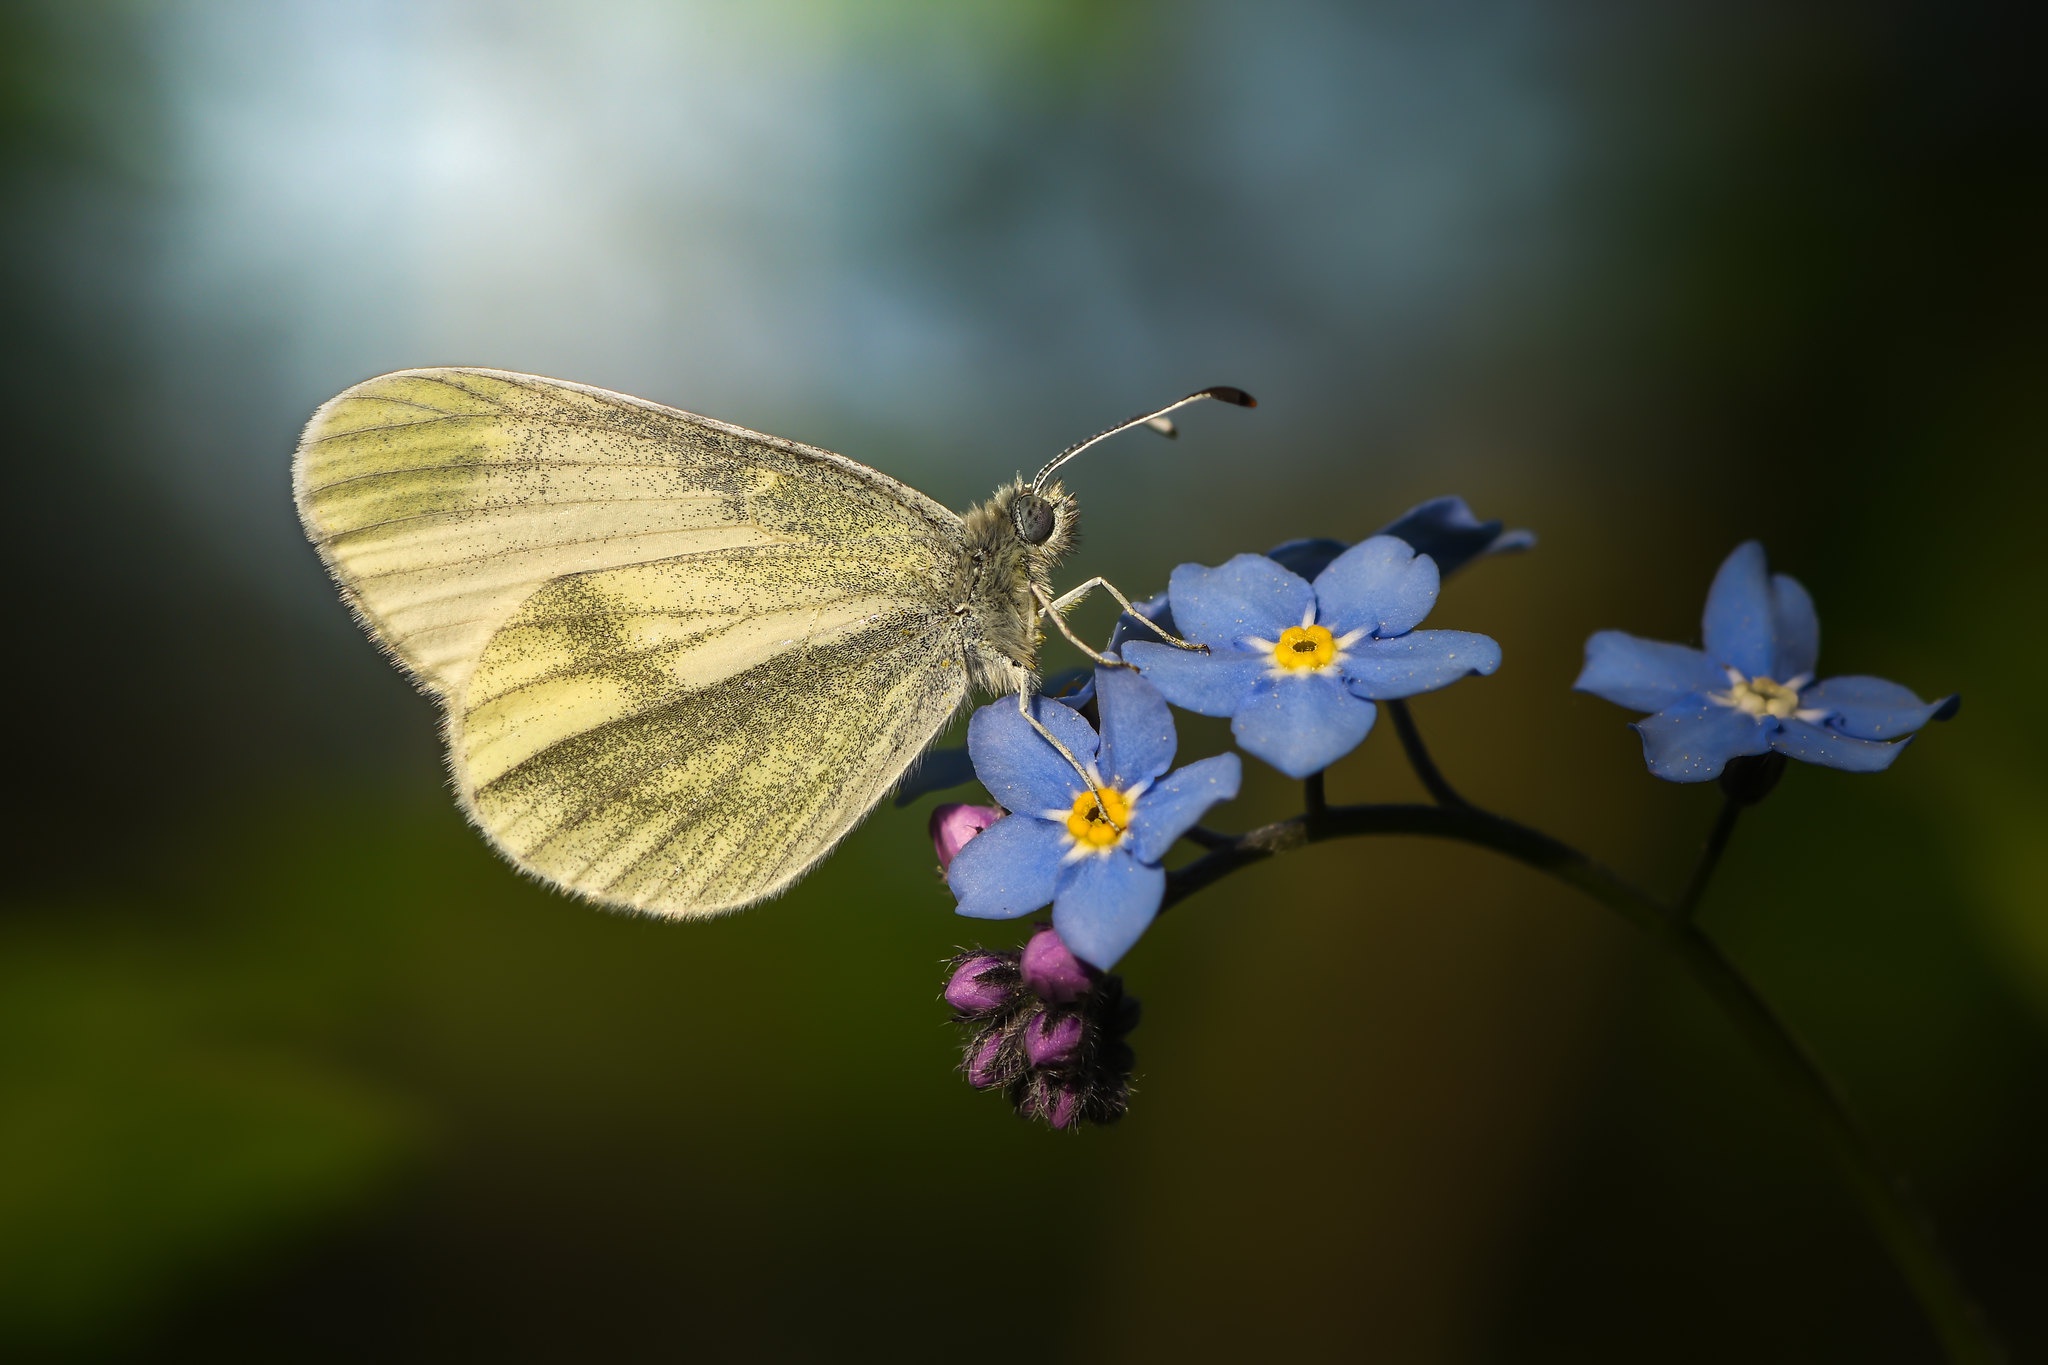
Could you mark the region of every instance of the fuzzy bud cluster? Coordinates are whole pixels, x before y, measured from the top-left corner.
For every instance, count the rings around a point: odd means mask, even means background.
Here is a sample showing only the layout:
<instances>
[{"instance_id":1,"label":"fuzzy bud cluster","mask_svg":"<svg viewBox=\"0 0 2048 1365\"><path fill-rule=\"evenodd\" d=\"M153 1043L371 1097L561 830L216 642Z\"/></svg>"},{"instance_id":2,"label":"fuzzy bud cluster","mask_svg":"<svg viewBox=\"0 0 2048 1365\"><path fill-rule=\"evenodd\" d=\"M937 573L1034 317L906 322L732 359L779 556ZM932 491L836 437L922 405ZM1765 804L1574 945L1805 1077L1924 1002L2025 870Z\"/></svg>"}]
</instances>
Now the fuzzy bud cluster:
<instances>
[{"instance_id":1,"label":"fuzzy bud cluster","mask_svg":"<svg viewBox=\"0 0 2048 1365\"><path fill-rule=\"evenodd\" d=\"M944 997L968 1032L961 1069L975 1089L1001 1089L1019 1113L1059 1129L1117 1122L1127 1108L1134 1055L1124 1038L1139 1021L1139 1002L1124 994L1120 978L1099 972L1077 959L1049 925L1040 925L1021 951L974 950L955 957Z\"/></svg>"}]
</instances>

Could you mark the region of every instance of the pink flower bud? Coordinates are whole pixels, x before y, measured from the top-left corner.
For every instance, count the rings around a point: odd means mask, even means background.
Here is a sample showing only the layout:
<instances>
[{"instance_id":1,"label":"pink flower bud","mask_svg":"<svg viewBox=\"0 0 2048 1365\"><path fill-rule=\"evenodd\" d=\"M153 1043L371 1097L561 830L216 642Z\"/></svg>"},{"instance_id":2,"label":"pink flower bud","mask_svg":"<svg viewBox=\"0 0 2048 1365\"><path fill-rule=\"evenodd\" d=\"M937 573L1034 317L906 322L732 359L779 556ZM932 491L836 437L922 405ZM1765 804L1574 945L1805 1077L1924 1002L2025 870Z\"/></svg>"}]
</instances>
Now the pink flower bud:
<instances>
[{"instance_id":1,"label":"pink flower bud","mask_svg":"<svg viewBox=\"0 0 2048 1365\"><path fill-rule=\"evenodd\" d=\"M1040 926L1022 951L1021 968L1025 984L1047 1002L1057 1004L1069 1003L1088 993L1093 983L1093 972L1071 952L1051 926Z\"/></svg>"},{"instance_id":2,"label":"pink flower bud","mask_svg":"<svg viewBox=\"0 0 2048 1365\"><path fill-rule=\"evenodd\" d=\"M1058 1067L1073 1061L1079 1053L1083 1042L1085 1030L1083 1018L1078 1012L1048 1012L1033 1017L1024 1029L1025 1052L1034 1067Z\"/></svg>"},{"instance_id":3,"label":"pink flower bud","mask_svg":"<svg viewBox=\"0 0 2048 1365\"><path fill-rule=\"evenodd\" d=\"M1085 1083L1071 1078L1037 1077L1018 1108L1025 1116L1038 1118L1054 1130L1078 1126L1084 1117L1088 1093Z\"/></svg>"},{"instance_id":4,"label":"pink flower bud","mask_svg":"<svg viewBox=\"0 0 2048 1365\"><path fill-rule=\"evenodd\" d=\"M1044 1121L1054 1130L1062 1130L1074 1125L1080 1116L1081 1094L1076 1088L1062 1087L1053 1093L1043 1112Z\"/></svg>"},{"instance_id":5,"label":"pink flower bud","mask_svg":"<svg viewBox=\"0 0 2048 1365\"><path fill-rule=\"evenodd\" d=\"M972 839L1004 816L1002 808L953 803L939 805L933 810L929 826L941 871L947 870L959 851Z\"/></svg>"},{"instance_id":6,"label":"pink flower bud","mask_svg":"<svg viewBox=\"0 0 2048 1365\"><path fill-rule=\"evenodd\" d=\"M976 1089L986 1089L1002 1083L1005 1079L1002 1054L1004 1039L1000 1032L992 1032L977 1041L967 1061L966 1072L969 1085Z\"/></svg>"},{"instance_id":7,"label":"pink flower bud","mask_svg":"<svg viewBox=\"0 0 2048 1365\"><path fill-rule=\"evenodd\" d=\"M943 992L943 999L961 1015L972 1015L998 1009L1008 1003L1019 987L1014 956L982 952L968 958L957 967Z\"/></svg>"}]
</instances>

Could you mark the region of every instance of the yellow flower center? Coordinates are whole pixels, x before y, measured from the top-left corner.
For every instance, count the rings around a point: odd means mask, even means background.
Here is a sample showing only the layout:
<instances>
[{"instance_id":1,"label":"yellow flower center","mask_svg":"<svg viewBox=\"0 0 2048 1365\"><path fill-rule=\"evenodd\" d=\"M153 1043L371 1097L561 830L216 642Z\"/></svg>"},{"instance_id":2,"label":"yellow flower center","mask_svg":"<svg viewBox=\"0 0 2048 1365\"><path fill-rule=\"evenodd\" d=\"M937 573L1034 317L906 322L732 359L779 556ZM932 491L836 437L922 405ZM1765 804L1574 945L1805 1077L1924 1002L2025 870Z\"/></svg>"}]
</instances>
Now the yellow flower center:
<instances>
[{"instance_id":1,"label":"yellow flower center","mask_svg":"<svg viewBox=\"0 0 2048 1365\"><path fill-rule=\"evenodd\" d=\"M1745 681L1733 682L1729 693L1735 706L1747 714L1759 718L1768 716L1782 719L1792 717L1798 708L1799 692L1768 677L1760 675Z\"/></svg>"},{"instance_id":2,"label":"yellow flower center","mask_svg":"<svg viewBox=\"0 0 2048 1365\"><path fill-rule=\"evenodd\" d=\"M1335 655L1336 646L1330 630L1321 625L1288 627L1273 648L1275 665L1286 670L1320 669L1329 665Z\"/></svg>"},{"instance_id":3,"label":"yellow flower center","mask_svg":"<svg viewBox=\"0 0 2048 1365\"><path fill-rule=\"evenodd\" d=\"M1066 818L1066 828L1077 844L1091 848L1107 848L1116 845L1129 827L1132 802L1126 794L1112 787L1105 786L1100 789L1100 804L1094 793L1085 790L1076 795L1071 811Z\"/></svg>"}]
</instances>

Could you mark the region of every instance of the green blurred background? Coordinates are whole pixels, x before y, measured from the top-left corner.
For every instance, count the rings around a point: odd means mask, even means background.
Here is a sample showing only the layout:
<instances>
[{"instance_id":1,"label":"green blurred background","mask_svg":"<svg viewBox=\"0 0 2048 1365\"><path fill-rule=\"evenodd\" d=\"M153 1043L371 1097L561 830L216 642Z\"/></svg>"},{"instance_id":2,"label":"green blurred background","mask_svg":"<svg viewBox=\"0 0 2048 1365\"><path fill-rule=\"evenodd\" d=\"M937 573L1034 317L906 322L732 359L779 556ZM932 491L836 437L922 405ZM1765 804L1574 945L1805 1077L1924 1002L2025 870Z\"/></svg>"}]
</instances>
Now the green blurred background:
<instances>
[{"instance_id":1,"label":"green blurred background","mask_svg":"<svg viewBox=\"0 0 2048 1365\"><path fill-rule=\"evenodd\" d=\"M1069 571L1153 591L1171 567L1314 533L1356 538L1422 497L1450 491L1544 537L1534 555L1478 565L1447 591L1434 621L1495 634L1507 666L1415 707L1454 780L1666 891L1681 881L1716 797L1648 779L1621 711L1567 690L1592 629L1689 639L1714 565L1752 535L1820 601L1826 672L1874 672L1969 704L1881 778L1799 769L1738 836L1706 918L1840 1078L2024 1360L2048 1355L2048 786L2041 609L2048 139L2041 32L2007 6L1943 4L1270 3L242 3L13 2L0 22L7 538L13 872L0 895L0 1355L27 1357L1199 1359L1301 1355L1398 1361L1927 1361L1933 1342L1808 1135L1692 987L1601 911L1483 852L1397 840L1325 847L1246 873L1174 912L1124 964L1145 1006L1136 1107L1119 1129L1050 1135L961 1084L937 987L954 945L1022 935L952 917L915 807L883 810L786 899L712 924L673 926L594 912L522 881L467 830L443 787L433 709L359 636L300 536L286 486L295 431L318 402L373 372L447 362L531 370L613 387L850 453L959 506L1109 420L1202 383L1244 384L1263 407L1189 413L1177 446L1132 435L1076 470L1090 538ZM1385 732L1332 774L1337 800L1416 792ZM1245 828L1298 800L1263 768L1222 821ZM1223 747L1220 727L1190 722L1184 757Z\"/></svg>"}]
</instances>

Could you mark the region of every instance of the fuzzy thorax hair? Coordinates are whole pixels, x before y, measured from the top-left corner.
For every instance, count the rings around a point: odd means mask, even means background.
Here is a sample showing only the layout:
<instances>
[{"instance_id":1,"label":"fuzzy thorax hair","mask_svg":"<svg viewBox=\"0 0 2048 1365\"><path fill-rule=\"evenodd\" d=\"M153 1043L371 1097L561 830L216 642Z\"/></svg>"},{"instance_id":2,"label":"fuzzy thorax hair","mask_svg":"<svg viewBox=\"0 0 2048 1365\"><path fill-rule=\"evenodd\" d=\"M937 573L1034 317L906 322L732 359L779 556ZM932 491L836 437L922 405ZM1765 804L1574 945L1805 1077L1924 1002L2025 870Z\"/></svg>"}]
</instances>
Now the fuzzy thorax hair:
<instances>
[{"instance_id":1,"label":"fuzzy thorax hair","mask_svg":"<svg viewBox=\"0 0 2048 1365\"><path fill-rule=\"evenodd\" d=\"M1051 533L1038 545L1027 543L1017 528L1017 503L1034 495L1020 478L965 514L961 572L970 631L982 649L976 650L977 681L997 692L1012 690L1017 682L1014 669L1036 677L1038 592L1050 596L1052 572L1073 549L1078 537L1078 504L1056 482L1037 495L1052 511Z\"/></svg>"}]
</instances>

